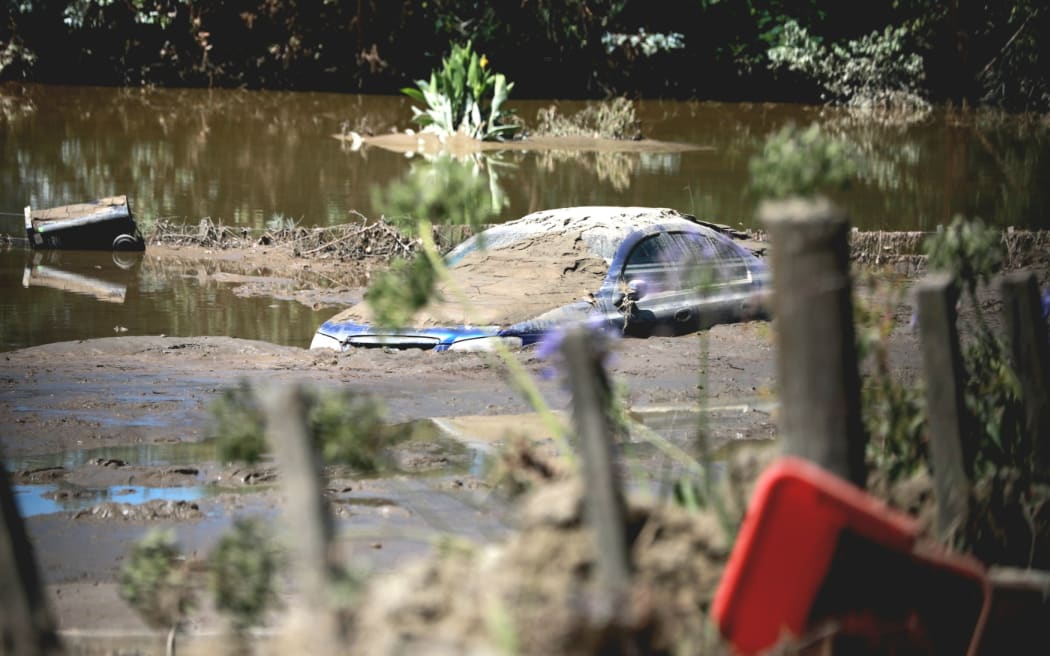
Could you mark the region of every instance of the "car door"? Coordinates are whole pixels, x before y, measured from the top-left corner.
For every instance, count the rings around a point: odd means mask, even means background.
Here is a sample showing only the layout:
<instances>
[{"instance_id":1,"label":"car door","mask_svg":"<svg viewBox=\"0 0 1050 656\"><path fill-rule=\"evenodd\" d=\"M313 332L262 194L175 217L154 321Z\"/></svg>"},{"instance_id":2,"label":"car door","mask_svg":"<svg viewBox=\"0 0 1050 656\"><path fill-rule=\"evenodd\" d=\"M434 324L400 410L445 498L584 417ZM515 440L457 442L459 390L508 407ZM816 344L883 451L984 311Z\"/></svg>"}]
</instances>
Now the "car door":
<instances>
[{"instance_id":1,"label":"car door","mask_svg":"<svg viewBox=\"0 0 1050 656\"><path fill-rule=\"evenodd\" d=\"M738 320L741 314L740 307L750 294L751 274L745 258L735 247L703 232L657 232L640 241L626 257L620 274L621 286L627 296L620 309L625 314L625 333L644 336L656 334L682 334L718 323Z\"/></svg>"}]
</instances>

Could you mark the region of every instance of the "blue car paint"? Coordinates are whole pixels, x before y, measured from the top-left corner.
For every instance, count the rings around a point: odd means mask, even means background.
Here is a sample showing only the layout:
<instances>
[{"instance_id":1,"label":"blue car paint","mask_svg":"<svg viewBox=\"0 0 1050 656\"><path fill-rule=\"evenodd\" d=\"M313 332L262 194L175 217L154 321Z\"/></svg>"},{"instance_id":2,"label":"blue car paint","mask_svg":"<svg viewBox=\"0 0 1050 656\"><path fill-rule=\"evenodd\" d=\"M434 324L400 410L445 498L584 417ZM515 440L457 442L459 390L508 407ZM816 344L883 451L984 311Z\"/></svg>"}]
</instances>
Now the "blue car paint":
<instances>
[{"instance_id":1,"label":"blue car paint","mask_svg":"<svg viewBox=\"0 0 1050 656\"><path fill-rule=\"evenodd\" d=\"M433 350L438 351L445 351L454 343L467 340L497 336L500 331L495 327L482 327L462 326L425 328L416 330L387 334L382 331L377 331L374 326L349 322L326 321L321 326L319 331L347 345L353 337L373 337L380 338L386 335L391 339L416 337L436 340ZM383 343L367 344L367 346L382 347Z\"/></svg>"},{"instance_id":2,"label":"blue car paint","mask_svg":"<svg viewBox=\"0 0 1050 656\"><path fill-rule=\"evenodd\" d=\"M339 340L348 349L353 337L375 337L378 341L363 346L384 347L381 339L385 336L393 342L417 337L434 341L433 351L447 351L452 345L476 339L495 337L520 339L522 347L534 345L552 330L565 325L566 321L545 321L538 317L501 329L496 326L466 326L434 327L391 332L360 323L325 321L317 331ZM625 237L616 250L603 283L593 297L593 302L579 301L553 310L543 315L577 315L579 319L608 327L624 327L624 318L617 307L622 295L620 288L620 274L633 250L643 239L661 232L693 232L697 234L707 234L699 227L667 227L662 224L655 224L643 230L634 230ZM760 291L768 271L765 263L735 242L727 242L753 267L758 281L755 290ZM453 266L456 261L446 260L448 266ZM457 259L461 259L466 253L461 253Z\"/></svg>"}]
</instances>

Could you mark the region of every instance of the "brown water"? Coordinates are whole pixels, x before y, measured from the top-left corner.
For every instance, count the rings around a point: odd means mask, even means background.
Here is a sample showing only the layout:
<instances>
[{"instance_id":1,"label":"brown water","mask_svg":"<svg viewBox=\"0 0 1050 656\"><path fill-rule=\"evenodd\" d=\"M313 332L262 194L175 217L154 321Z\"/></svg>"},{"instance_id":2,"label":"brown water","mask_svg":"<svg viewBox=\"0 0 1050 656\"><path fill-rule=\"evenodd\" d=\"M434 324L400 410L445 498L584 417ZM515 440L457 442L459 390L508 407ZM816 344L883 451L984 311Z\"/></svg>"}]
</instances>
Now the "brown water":
<instances>
[{"instance_id":1,"label":"brown water","mask_svg":"<svg viewBox=\"0 0 1050 656\"><path fill-rule=\"evenodd\" d=\"M18 214L27 203L38 208L127 193L140 220L167 217L195 223L204 216L230 224L259 227L278 216L313 225L343 223L352 209L373 217L372 188L388 184L427 162L371 147L355 153L331 137L345 126L382 133L412 127L409 100L400 97L228 90L160 90L0 85L0 162L0 212ZM858 227L872 229L928 229L958 213L975 214L1000 225L1050 227L1050 123L964 119L942 110L908 126L878 126L820 107L649 101L638 103L644 136L704 147L685 153L504 153L495 155L496 193L506 198L499 218L507 220L538 209L583 204L624 204L668 206L732 225L751 224L757 199L748 194L748 162L770 134L789 122L804 125L817 121L849 142L859 161L859 181L839 198ZM510 104L527 123L535 124L537 110L551 102L519 101ZM0 229L19 230L19 217L1 215ZM583 104L558 103L562 112L573 112Z\"/></svg>"},{"instance_id":2,"label":"brown water","mask_svg":"<svg viewBox=\"0 0 1050 656\"><path fill-rule=\"evenodd\" d=\"M316 311L296 301L235 295L233 285L202 278L193 264L171 262L161 267L154 261L144 260L140 254L117 254L105 252L50 251L32 252L17 249L0 252L0 352L45 343L121 335L227 336L307 347L317 326L335 312L331 309Z\"/></svg>"},{"instance_id":3,"label":"brown water","mask_svg":"<svg viewBox=\"0 0 1050 656\"><path fill-rule=\"evenodd\" d=\"M128 89L4 84L0 94L0 233L22 234L22 208L60 205L126 193L140 223L163 217L196 224L203 216L228 225L262 228L275 219L291 219L307 226L344 223L352 210L374 217L373 192L432 162L368 146L356 152L332 137L341 130L366 128L378 134L411 126L409 101L401 97L224 90ZM960 212L1003 226L1050 228L1050 121L977 118L939 110L909 125L876 125L824 107L648 101L637 104L645 137L694 145L696 150L668 153L504 152L460 164L487 176L494 203L501 208L498 220L508 220L538 209L589 204L667 206L730 225L752 226L757 199L748 192L748 163L773 132L790 123L805 125L816 121L849 143L859 166L857 183L836 197L860 229L931 229ZM0 253L0 350L56 341L119 334L230 335L305 347L316 325L332 312L316 312L290 301L237 297L222 283L201 284L189 273L117 266L109 255L66 255L38 264L96 281L46 282L52 271L38 271L23 252ZM511 102L525 122L534 125L537 111L551 102ZM572 113L583 103L558 103L561 112Z\"/></svg>"}]
</instances>

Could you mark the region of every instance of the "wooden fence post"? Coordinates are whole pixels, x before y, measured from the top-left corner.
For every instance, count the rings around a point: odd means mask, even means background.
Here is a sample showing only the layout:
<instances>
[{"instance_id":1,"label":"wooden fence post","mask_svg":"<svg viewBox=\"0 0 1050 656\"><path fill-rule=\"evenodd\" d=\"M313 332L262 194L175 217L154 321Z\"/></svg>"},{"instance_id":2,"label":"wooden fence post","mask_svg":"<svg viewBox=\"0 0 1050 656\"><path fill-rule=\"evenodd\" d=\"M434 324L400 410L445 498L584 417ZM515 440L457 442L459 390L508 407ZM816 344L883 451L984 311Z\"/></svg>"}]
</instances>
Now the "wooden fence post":
<instances>
[{"instance_id":1,"label":"wooden fence post","mask_svg":"<svg viewBox=\"0 0 1050 656\"><path fill-rule=\"evenodd\" d=\"M930 455L935 484L938 512L937 516L938 532L943 541L949 544L956 532L965 527L968 519L974 448L972 436L968 432L970 422L963 395L966 372L963 367L957 330L955 305L958 298L958 289L950 274L931 274L918 284L917 301L921 348L926 378L926 394Z\"/></svg>"},{"instance_id":2,"label":"wooden fence post","mask_svg":"<svg viewBox=\"0 0 1050 656\"><path fill-rule=\"evenodd\" d=\"M845 213L824 199L806 200L764 201L757 214L770 237L774 288L773 315L776 329L781 431L785 452L803 457L864 488L867 474L864 459L866 439L861 423L860 392L849 268L848 220Z\"/></svg>"},{"instance_id":3,"label":"wooden fence post","mask_svg":"<svg viewBox=\"0 0 1050 656\"><path fill-rule=\"evenodd\" d=\"M599 595L594 610L599 621L615 623L622 619L631 578L625 505L621 488L621 478L615 455L616 433L609 420L610 386L592 335L583 327L568 331L562 344L562 352L568 367L573 403L573 414L582 462L584 485L584 515L592 531L597 564L596 580Z\"/></svg>"},{"instance_id":4,"label":"wooden fence post","mask_svg":"<svg viewBox=\"0 0 1050 656\"><path fill-rule=\"evenodd\" d=\"M1004 275L1001 284L1005 328L1013 366L1021 384L1025 410L1025 429L1030 438L1033 449L1033 457L1040 467L1050 467L1050 351L1047 328L1042 316L1038 285L1034 273L1022 271Z\"/></svg>"},{"instance_id":5,"label":"wooden fence post","mask_svg":"<svg viewBox=\"0 0 1050 656\"><path fill-rule=\"evenodd\" d=\"M28 539L23 521L18 511L3 460L0 458L0 519L3 525L0 534L0 655L30 655L54 654L62 651L56 632L52 615L46 601L32 546Z\"/></svg>"},{"instance_id":6,"label":"wooden fence post","mask_svg":"<svg viewBox=\"0 0 1050 656\"><path fill-rule=\"evenodd\" d=\"M284 516L290 539L292 569L301 589L306 617L298 620L309 624L294 626L299 632L306 626L304 651L319 654L336 653L340 646L340 632L331 601L330 584L334 567L332 549L333 525L323 494L324 486L319 455L307 430L306 407L303 390L297 385L275 385L257 391L264 408L268 441L280 466L281 480L287 498Z\"/></svg>"}]
</instances>

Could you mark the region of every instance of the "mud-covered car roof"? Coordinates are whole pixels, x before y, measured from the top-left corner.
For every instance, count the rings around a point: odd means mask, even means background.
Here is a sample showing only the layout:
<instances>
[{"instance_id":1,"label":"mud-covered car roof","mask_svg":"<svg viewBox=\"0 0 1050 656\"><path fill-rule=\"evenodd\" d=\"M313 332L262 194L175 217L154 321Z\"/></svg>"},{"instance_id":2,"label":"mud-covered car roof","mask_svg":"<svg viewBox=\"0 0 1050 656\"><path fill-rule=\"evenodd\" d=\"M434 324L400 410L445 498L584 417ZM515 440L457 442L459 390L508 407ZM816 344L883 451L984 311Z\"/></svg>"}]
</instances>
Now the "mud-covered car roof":
<instances>
[{"instance_id":1,"label":"mud-covered car roof","mask_svg":"<svg viewBox=\"0 0 1050 656\"><path fill-rule=\"evenodd\" d=\"M561 233L578 235L585 245L589 253L610 261L619 245L628 234L637 230L644 230L661 225L671 230L681 226L695 227L702 224L693 217L668 208L604 206L588 206L546 210L535 212L513 221L493 226L459 244L446 255L446 260L452 267L465 256L482 247L493 250L509 247L524 240Z\"/></svg>"},{"instance_id":2,"label":"mud-covered car roof","mask_svg":"<svg viewBox=\"0 0 1050 656\"><path fill-rule=\"evenodd\" d=\"M468 305L458 302L459 295L448 285L439 286L435 298L416 314L414 324L419 327L450 325L483 325L506 326L532 318L550 310L585 298L601 286L616 250L631 233L648 231L661 227L668 230L705 230L694 219L672 209L633 207L575 207L536 212L516 220L491 227L460 244L446 255L453 284L469 299ZM375 319L366 303L361 303L338 315L338 319L370 324Z\"/></svg>"}]
</instances>

